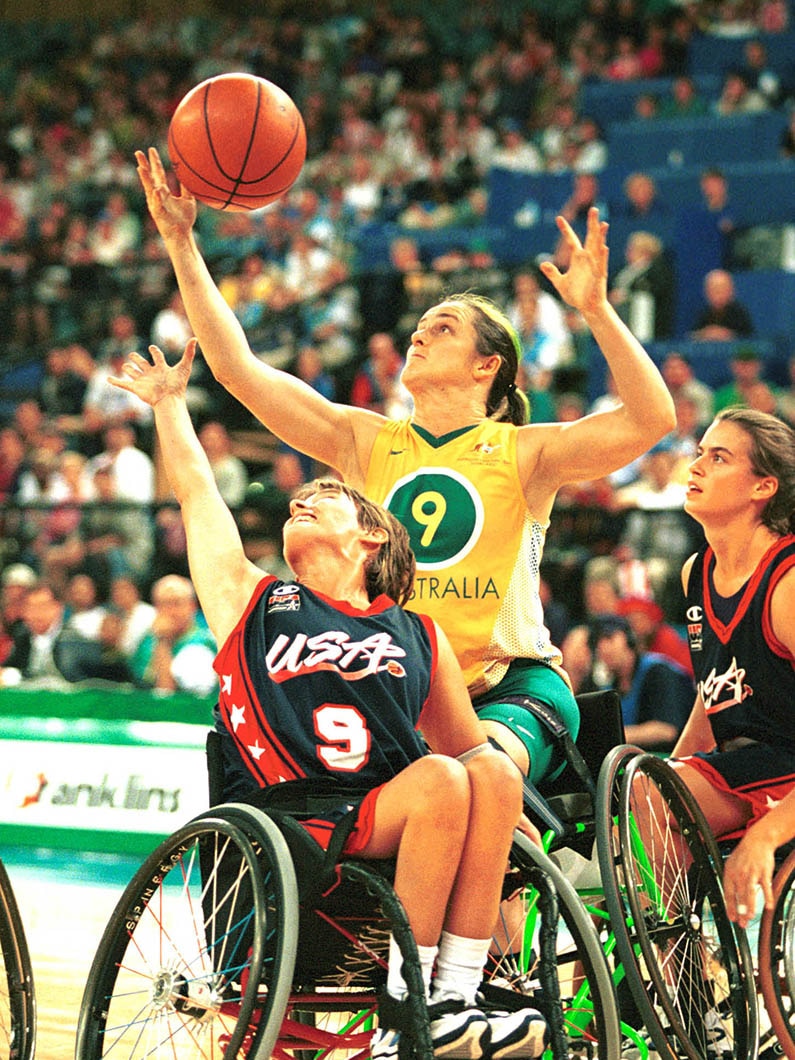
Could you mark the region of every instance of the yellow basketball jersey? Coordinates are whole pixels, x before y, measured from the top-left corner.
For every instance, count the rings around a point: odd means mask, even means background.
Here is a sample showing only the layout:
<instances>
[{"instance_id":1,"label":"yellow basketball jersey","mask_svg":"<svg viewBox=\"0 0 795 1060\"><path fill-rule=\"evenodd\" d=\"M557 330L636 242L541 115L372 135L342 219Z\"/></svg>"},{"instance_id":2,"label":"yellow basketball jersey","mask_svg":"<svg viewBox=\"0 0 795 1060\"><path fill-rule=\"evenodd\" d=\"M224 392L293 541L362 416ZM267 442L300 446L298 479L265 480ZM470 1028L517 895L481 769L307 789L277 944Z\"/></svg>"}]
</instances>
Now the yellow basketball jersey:
<instances>
[{"instance_id":1,"label":"yellow basketball jersey","mask_svg":"<svg viewBox=\"0 0 795 1060\"><path fill-rule=\"evenodd\" d=\"M432 616L446 633L461 664L472 697L481 695L501 681L513 657L530 658L559 668L562 656L550 641L538 592L540 563L547 526L535 520L527 509L517 469L515 425L488 421L436 438L406 420L388 422L377 436L366 475L365 494L389 509L408 529L417 561L417 575L409 608Z\"/></svg>"}]
</instances>

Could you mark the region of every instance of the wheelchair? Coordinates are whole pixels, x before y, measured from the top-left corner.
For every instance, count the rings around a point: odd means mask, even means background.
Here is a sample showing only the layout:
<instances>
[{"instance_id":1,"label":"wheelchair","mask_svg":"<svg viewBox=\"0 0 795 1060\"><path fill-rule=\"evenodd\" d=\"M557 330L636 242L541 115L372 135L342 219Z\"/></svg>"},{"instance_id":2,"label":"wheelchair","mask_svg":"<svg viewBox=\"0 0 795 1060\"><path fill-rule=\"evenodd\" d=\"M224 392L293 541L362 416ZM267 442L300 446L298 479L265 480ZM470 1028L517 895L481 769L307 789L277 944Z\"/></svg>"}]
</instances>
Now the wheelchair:
<instances>
[{"instance_id":1,"label":"wheelchair","mask_svg":"<svg viewBox=\"0 0 795 1060\"><path fill-rule=\"evenodd\" d=\"M787 843L781 864L777 868L773 883L774 904L772 909L764 909L760 922L758 946L758 976L760 990L778 1047L777 1052L791 1060L795 1060L795 942L795 849Z\"/></svg>"},{"instance_id":2,"label":"wheelchair","mask_svg":"<svg viewBox=\"0 0 795 1060\"><path fill-rule=\"evenodd\" d=\"M368 1057L386 973L388 938L392 932L402 953L409 992L401 1038L402 1055L427 1060L433 1055L417 951L405 914L391 884L392 864L353 858L322 850L301 826L300 815L313 813L311 798L294 811L224 802L186 824L152 852L126 887L105 929L88 976L78 1023L76 1060L112 1057L239 1058L289 1060L363 1060ZM550 1029L549 1060L572 1057L619 1060L621 1040L614 987L599 937L573 886L546 854L517 832L506 869L503 907L481 989L488 1004L505 1010L533 1005L544 1013ZM289 784L276 786L289 796Z\"/></svg>"},{"instance_id":3,"label":"wheelchair","mask_svg":"<svg viewBox=\"0 0 795 1060\"><path fill-rule=\"evenodd\" d=\"M34 1056L36 1032L36 1007L32 967L23 925L11 883L4 865L0 860L0 1054L12 1060L30 1060Z\"/></svg>"},{"instance_id":4,"label":"wheelchair","mask_svg":"<svg viewBox=\"0 0 795 1060\"><path fill-rule=\"evenodd\" d=\"M608 913L630 992L654 1048L664 1060L756 1059L759 1043L759 1020L753 960L746 934L728 919L722 891L722 853L699 807L674 770L663 759L626 744L610 751L601 768L597 791L597 851Z\"/></svg>"},{"instance_id":5,"label":"wheelchair","mask_svg":"<svg viewBox=\"0 0 795 1060\"><path fill-rule=\"evenodd\" d=\"M566 734L561 734L568 765L559 779L537 791L548 812L547 848L553 858L570 849L599 863L590 886L578 880L577 892L597 925L617 990L624 1043L644 1060L651 1048L666 1060L754 1060L760 1040L757 992L765 988L764 972L772 963L760 950L757 976L746 935L728 919L722 892L723 854L698 806L673 769L660 757L625 743L620 700L614 690L578 696L582 724L575 747L566 746ZM795 1018L789 999L791 978L795 973L795 904L791 911L785 893L795 879L795 862L788 882L781 876L776 916L771 918L774 956L778 954L779 976L768 983L767 1009L774 1005L793 1033ZM788 935L783 920L785 912L792 918ZM542 805L535 820L545 820Z\"/></svg>"}]
</instances>

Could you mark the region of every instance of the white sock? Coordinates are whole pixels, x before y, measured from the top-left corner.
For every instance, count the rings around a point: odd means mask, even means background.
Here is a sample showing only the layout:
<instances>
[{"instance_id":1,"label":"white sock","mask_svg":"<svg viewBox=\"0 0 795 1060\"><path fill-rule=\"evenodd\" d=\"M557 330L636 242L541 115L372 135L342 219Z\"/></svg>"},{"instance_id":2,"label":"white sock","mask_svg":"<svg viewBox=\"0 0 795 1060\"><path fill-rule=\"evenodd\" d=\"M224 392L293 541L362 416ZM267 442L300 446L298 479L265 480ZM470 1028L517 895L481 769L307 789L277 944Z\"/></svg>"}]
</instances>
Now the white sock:
<instances>
[{"instance_id":1,"label":"white sock","mask_svg":"<svg viewBox=\"0 0 795 1060\"><path fill-rule=\"evenodd\" d=\"M403 956L394 937L390 936L389 948L387 982L387 992L392 996L400 1000L407 996L408 990L402 971ZM426 998L430 993L430 981L439 946L418 946L417 947L425 990Z\"/></svg>"},{"instance_id":2,"label":"white sock","mask_svg":"<svg viewBox=\"0 0 795 1060\"><path fill-rule=\"evenodd\" d=\"M443 930L440 942L432 1000L437 1001L452 997L460 997L469 1005L473 1004L483 976L483 971L492 939L476 939L458 936Z\"/></svg>"}]
</instances>

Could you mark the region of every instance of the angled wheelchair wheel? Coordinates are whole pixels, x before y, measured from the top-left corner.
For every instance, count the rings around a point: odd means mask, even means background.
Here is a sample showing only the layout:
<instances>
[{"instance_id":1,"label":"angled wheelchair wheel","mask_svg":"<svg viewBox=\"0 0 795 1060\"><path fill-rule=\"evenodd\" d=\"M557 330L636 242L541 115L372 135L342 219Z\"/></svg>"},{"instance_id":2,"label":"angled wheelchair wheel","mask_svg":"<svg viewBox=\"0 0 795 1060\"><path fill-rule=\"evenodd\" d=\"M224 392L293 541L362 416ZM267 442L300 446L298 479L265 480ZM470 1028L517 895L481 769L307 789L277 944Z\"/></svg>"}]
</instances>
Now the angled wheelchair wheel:
<instances>
[{"instance_id":1,"label":"angled wheelchair wheel","mask_svg":"<svg viewBox=\"0 0 795 1060\"><path fill-rule=\"evenodd\" d=\"M297 870L299 898L299 934L292 988L272 1052L273 1060L365 1060L369 1057L373 1032L379 1021L380 995L386 984L389 936L393 934L402 952L409 996L403 1016L408 1045L407 1055L416 1060L432 1060L433 1050L418 953L406 913L392 886L394 862L343 857L337 864L331 882L326 876L325 855L295 817L271 811L287 842Z\"/></svg>"},{"instance_id":2,"label":"angled wheelchair wheel","mask_svg":"<svg viewBox=\"0 0 795 1060\"><path fill-rule=\"evenodd\" d=\"M280 1060L364 1060L369 1057L372 1034L378 1021L378 994L386 978L388 934L393 931L409 960L405 971L413 997L411 1012L417 1046L411 1055L420 1060L432 1060L433 1054L416 947L403 907L395 895L386 868L379 863L342 858L336 869L336 886L323 895L316 886L322 874L323 853L296 819L283 813L271 816L247 804L224 804L212 811L256 833L263 819L284 836L293 865L298 869L298 896L292 925L295 959L290 966L290 979L278 978L279 1004L270 1004L260 1032L258 1058L267 1056ZM275 987L268 987L269 1001Z\"/></svg>"},{"instance_id":3,"label":"angled wheelchair wheel","mask_svg":"<svg viewBox=\"0 0 795 1060\"><path fill-rule=\"evenodd\" d=\"M22 921L11 883L4 865L0 862L0 1055L13 1060L29 1060L33 1057L35 1048L36 1021L35 994L31 962Z\"/></svg>"},{"instance_id":4,"label":"angled wheelchair wheel","mask_svg":"<svg viewBox=\"0 0 795 1060\"><path fill-rule=\"evenodd\" d=\"M618 952L632 995L656 1050L662 1058L697 1060L754 1060L758 1043L757 1005L751 956L744 933L736 930L726 914L721 883L723 859L700 809L674 770L662 758L620 747L606 758L600 777L597 798L598 853L607 906Z\"/></svg>"},{"instance_id":5,"label":"angled wheelchair wheel","mask_svg":"<svg viewBox=\"0 0 795 1060\"><path fill-rule=\"evenodd\" d=\"M518 1004L536 1003L550 1024L552 1057L581 1056L615 1060L622 1054L617 1002L609 967L596 929L574 887L544 852L518 832L514 840L504 893L501 927L494 939L483 990L488 999L491 992L512 991Z\"/></svg>"},{"instance_id":6,"label":"angled wheelchair wheel","mask_svg":"<svg viewBox=\"0 0 795 1060\"><path fill-rule=\"evenodd\" d=\"M758 975L760 988L769 1018L782 1055L795 1060L795 930L795 850L780 865L774 879L774 908L764 912L760 923L758 957Z\"/></svg>"},{"instance_id":7,"label":"angled wheelchair wheel","mask_svg":"<svg viewBox=\"0 0 795 1060\"><path fill-rule=\"evenodd\" d=\"M122 1056L130 1060L162 1055L187 1060L209 1060L224 1056L262 1060L271 1054L265 1034L271 1008L280 1004L282 977L289 987L292 959L290 922L296 919L297 902L292 864L282 838L268 822L255 832L225 818L208 814L188 823L163 842L145 861L126 888L107 925L89 973L78 1022L76 1058L82 1060Z\"/></svg>"},{"instance_id":8,"label":"angled wheelchair wheel","mask_svg":"<svg viewBox=\"0 0 795 1060\"><path fill-rule=\"evenodd\" d=\"M404 972L409 990L403 1024L408 1040L407 1056L415 1060L433 1060L433 1050L421 972L414 939L403 908L387 876L378 862L343 859L338 866L339 888L318 900L301 904L302 930L294 985L273 1055L276 1060L367 1060L370 1055L372 1035L379 1022L381 996L386 982L389 934L393 932L404 956Z\"/></svg>"}]
</instances>

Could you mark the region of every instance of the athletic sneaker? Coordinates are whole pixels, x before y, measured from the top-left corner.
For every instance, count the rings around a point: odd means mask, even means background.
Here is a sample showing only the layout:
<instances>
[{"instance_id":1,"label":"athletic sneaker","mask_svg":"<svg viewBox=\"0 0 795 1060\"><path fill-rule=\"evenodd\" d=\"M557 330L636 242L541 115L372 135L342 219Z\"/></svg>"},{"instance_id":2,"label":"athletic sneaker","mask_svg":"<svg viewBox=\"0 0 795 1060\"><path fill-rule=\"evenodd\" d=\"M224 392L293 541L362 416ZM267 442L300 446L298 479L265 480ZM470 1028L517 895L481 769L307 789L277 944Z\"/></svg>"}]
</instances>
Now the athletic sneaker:
<instances>
[{"instance_id":1,"label":"athletic sneaker","mask_svg":"<svg viewBox=\"0 0 795 1060\"><path fill-rule=\"evenodd\" d=\"M432 1002L428 1008L431 1034L435 1056L467 1060L478 1060L485 1055L491 1027L489 1019L479 1008L466 1005L463 999L451 998L446 1000Z\"/></svg>"},{"instance_id":2,"label":"athletic sneaker","mask_svg":"<svg viewBox=\"0 0 795 1060\"><path fill-rule=\"evenodd\" d=\"M430 1030L435 1056L456 1060L480 1060L485 1057L490 1035L490 1023L484 1013L476 1007L466 1005L462 998L449 998L429 1004L428 1011ZM379 1027L374 1033L371 1043L371 1055L374 1060L397 1060L401 1031L395 1027L405 1023L407 1015L404 1003L388 997L379 998Z\"/></svg>"},{"instance_id":3,"label":"athletic sneaker","mask_svg":"<svg viewBox=\"0 0 795 1060\"><path fill-rule=\"evenodd\" d=\"M379 1027L375 1031L371 1040L371 1054L372 1060L397 1060L399 1047L400 1031Z\"/></svg>"},{"instance_id":4,"label":"athletic sneaker","mask_svg":"<svg viewBox=\"0 0 795 1060\"><path fill-rule=\"evenodd\" d=\"M516 1011L489 1011L486 1015L490 1029L490 1039L487 1056L491 1060L513 1060L513 1058L536 1058L541 1056L548 1043L548 1027L545 1019L539 1011L533 1008L523 1008Z\"/></svg>"}]
</instances>

